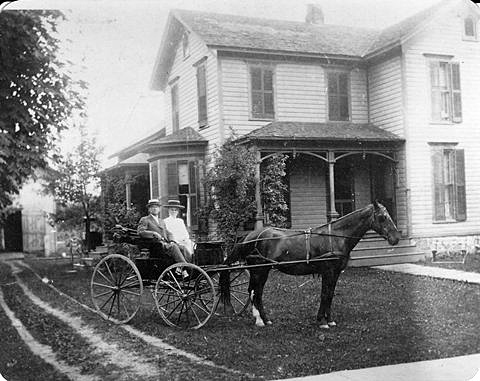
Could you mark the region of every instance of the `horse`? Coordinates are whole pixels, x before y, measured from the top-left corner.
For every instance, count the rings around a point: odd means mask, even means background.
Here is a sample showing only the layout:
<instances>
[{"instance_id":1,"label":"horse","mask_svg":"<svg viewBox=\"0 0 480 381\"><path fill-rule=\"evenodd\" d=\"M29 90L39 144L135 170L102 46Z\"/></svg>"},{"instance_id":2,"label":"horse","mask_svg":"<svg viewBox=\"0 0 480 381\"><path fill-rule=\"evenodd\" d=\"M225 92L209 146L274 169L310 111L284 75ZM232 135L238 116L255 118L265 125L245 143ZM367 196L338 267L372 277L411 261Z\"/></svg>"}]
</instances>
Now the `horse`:
<instances>
[{"instance_id":1,"label":"horse","mask_svg":"<svg viewBox=\"0 0 480 381\"><path fill-rule=\"evenodd\" d=\"M322 278L321 300L317 316L321 329L327 329L337 325L332 317L331 306L335 288L340 274L346 267L352 250L368 230L372 229L388 241L389 245L396 245L400 238L400 233L385 207L375 200L372 204L357 210L327 224L311 229L302 231L269 227L255 230L246 235L243 240L236 244L231 253L225 260L224 264L230 266L239 261L244 262L248 265L258 265L249 268L250 276L248 291L252 307L252 313L255 319L255 325L261 327L272 324L267 317L264 309L262 297L265 284L270 270L274 267L285 274L296 275L320 274ZM220 279L220 287L221 297L226 306L230 300L229 289L229 277L228 272L222 272Z\"/></svg>"}]
</instances>

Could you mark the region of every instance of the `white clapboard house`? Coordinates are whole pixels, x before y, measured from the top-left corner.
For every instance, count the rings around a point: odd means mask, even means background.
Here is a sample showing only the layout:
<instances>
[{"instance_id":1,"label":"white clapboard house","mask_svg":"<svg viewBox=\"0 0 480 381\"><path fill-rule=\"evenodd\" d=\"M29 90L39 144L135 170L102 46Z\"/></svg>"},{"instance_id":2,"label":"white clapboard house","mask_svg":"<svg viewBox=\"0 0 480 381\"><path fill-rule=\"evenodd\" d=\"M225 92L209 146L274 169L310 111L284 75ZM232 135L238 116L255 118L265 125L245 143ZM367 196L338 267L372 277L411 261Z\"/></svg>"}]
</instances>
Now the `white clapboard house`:
<instances>
[{"instance_id":1,"label":"white clapboard house","mask_svg":"<svg viewBox=\"0 0 480 381\"><path fill-rule=\"evenodd\" d=\"M361 242L353 254L353 265L417 260L433 250L473 250L480 235L480 53L479 8L469 0L445 0L386 29L378 30L325 24L321 8L310 6L304 23L181 10L173 10L169 16L152 76L151 88L166 93L165 115L169 115L163 136L155 135L120 152L123 158L144 153L150 172L150 197L167 198L178 197L188 207L187 222L193 231L197 228L196 210L203 200L200 169L213 151L235 130L239 143L256 145L262 158L277 151L290 154L288 170L290 223L292 228L314 227L364 206L374 199L382 200L396 221L404 239L393 249L373 235Z\"/></svg>"}]
</instances>

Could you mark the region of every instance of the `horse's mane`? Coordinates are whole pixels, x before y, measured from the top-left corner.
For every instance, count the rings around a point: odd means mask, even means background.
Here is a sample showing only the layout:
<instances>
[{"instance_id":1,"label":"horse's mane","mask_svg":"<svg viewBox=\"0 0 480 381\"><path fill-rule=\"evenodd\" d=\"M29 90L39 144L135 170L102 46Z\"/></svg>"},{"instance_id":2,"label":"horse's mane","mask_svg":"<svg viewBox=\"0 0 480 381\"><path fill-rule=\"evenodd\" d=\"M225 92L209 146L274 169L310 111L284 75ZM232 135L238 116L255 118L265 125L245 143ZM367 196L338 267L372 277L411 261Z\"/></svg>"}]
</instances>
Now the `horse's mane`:
<instances>
[{"instance_id":1,"label":"horse's mane","mask_svg":"<svg viewBox=\"0 0 480 381\"><path fill-rule=\"evenodd\" d=\"M314 228L310 229L315 231L320 230L328 226L329 224L336 227L343 227L348 224L351 220L351 217L355 216L355 215L363 213L371 209L372 205L373 204L370 204L365 207L360 209L355 210L339 218L332 222L323 224Z\"/></svg>"}]
</instances>

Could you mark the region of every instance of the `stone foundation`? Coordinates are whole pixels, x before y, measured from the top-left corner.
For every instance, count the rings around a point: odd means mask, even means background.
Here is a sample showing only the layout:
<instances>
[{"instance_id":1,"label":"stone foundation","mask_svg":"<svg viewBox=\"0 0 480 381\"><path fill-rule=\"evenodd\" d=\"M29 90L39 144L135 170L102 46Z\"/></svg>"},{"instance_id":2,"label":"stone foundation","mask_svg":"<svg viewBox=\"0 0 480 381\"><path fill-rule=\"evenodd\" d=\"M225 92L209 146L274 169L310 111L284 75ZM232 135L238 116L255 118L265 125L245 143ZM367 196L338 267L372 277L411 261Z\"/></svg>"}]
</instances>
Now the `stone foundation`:
<instances>
[{"instance_id":1,"label":"stone foundation","mask_svg":"<svg viewBox=\"0 0 480 381\"><path fill-rule=\"evenodd\" d=\"M480 252L480 235L474 235L470 236L455 236L424 238L419 238L414 240L417 247L423 250L428 254L433 255L433 254L441 256L449 256L461 254L472 254Z\"/></svg>"}]
</instances>

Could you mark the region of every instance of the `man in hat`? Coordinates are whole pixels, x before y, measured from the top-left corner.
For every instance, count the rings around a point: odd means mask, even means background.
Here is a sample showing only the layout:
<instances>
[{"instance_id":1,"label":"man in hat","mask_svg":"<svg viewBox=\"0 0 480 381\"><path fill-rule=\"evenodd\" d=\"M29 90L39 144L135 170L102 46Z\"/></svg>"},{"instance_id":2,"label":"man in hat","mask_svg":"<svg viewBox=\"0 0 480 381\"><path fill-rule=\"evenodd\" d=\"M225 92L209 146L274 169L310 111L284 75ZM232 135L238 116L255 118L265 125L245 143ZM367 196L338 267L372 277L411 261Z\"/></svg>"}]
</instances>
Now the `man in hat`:
<instances>
[{"instance_id":1,"label":"man in hat","mask_svg":"<svg viewBox=\"0 0 480 381\"><path fill-rule=\"evenodd\" d=\"M185 208L181 204L179 200L168 200L168 204L163 206L168 208L169 217L168 217L163 220L165 224L167 229L173 236L173 240L183 248L187 252L188 256L188 260L190 260L193 254L193 243L191 240L183 219L178 217L180 210Z\"/></svg>"},{"instance_id":2,"label":"man in hat","mask_svg":"<svg viewBox=\"0 0 480 381\"><path fill-rule=\"evenodd\" d=\"M151 257L159 257L164 254L166 254L173 258L176 263L185 263L186 261L179 247L174 241L173 235L168 231L163 220L159 218L159 214L161 205L158 199L150 199L147 205L149 215L141 218L139 222L137 230L139 235L144 238L152 238L155 240L151 248ZM184 269L184 276L188 276Z\"/></svg>"}]
</instances>

